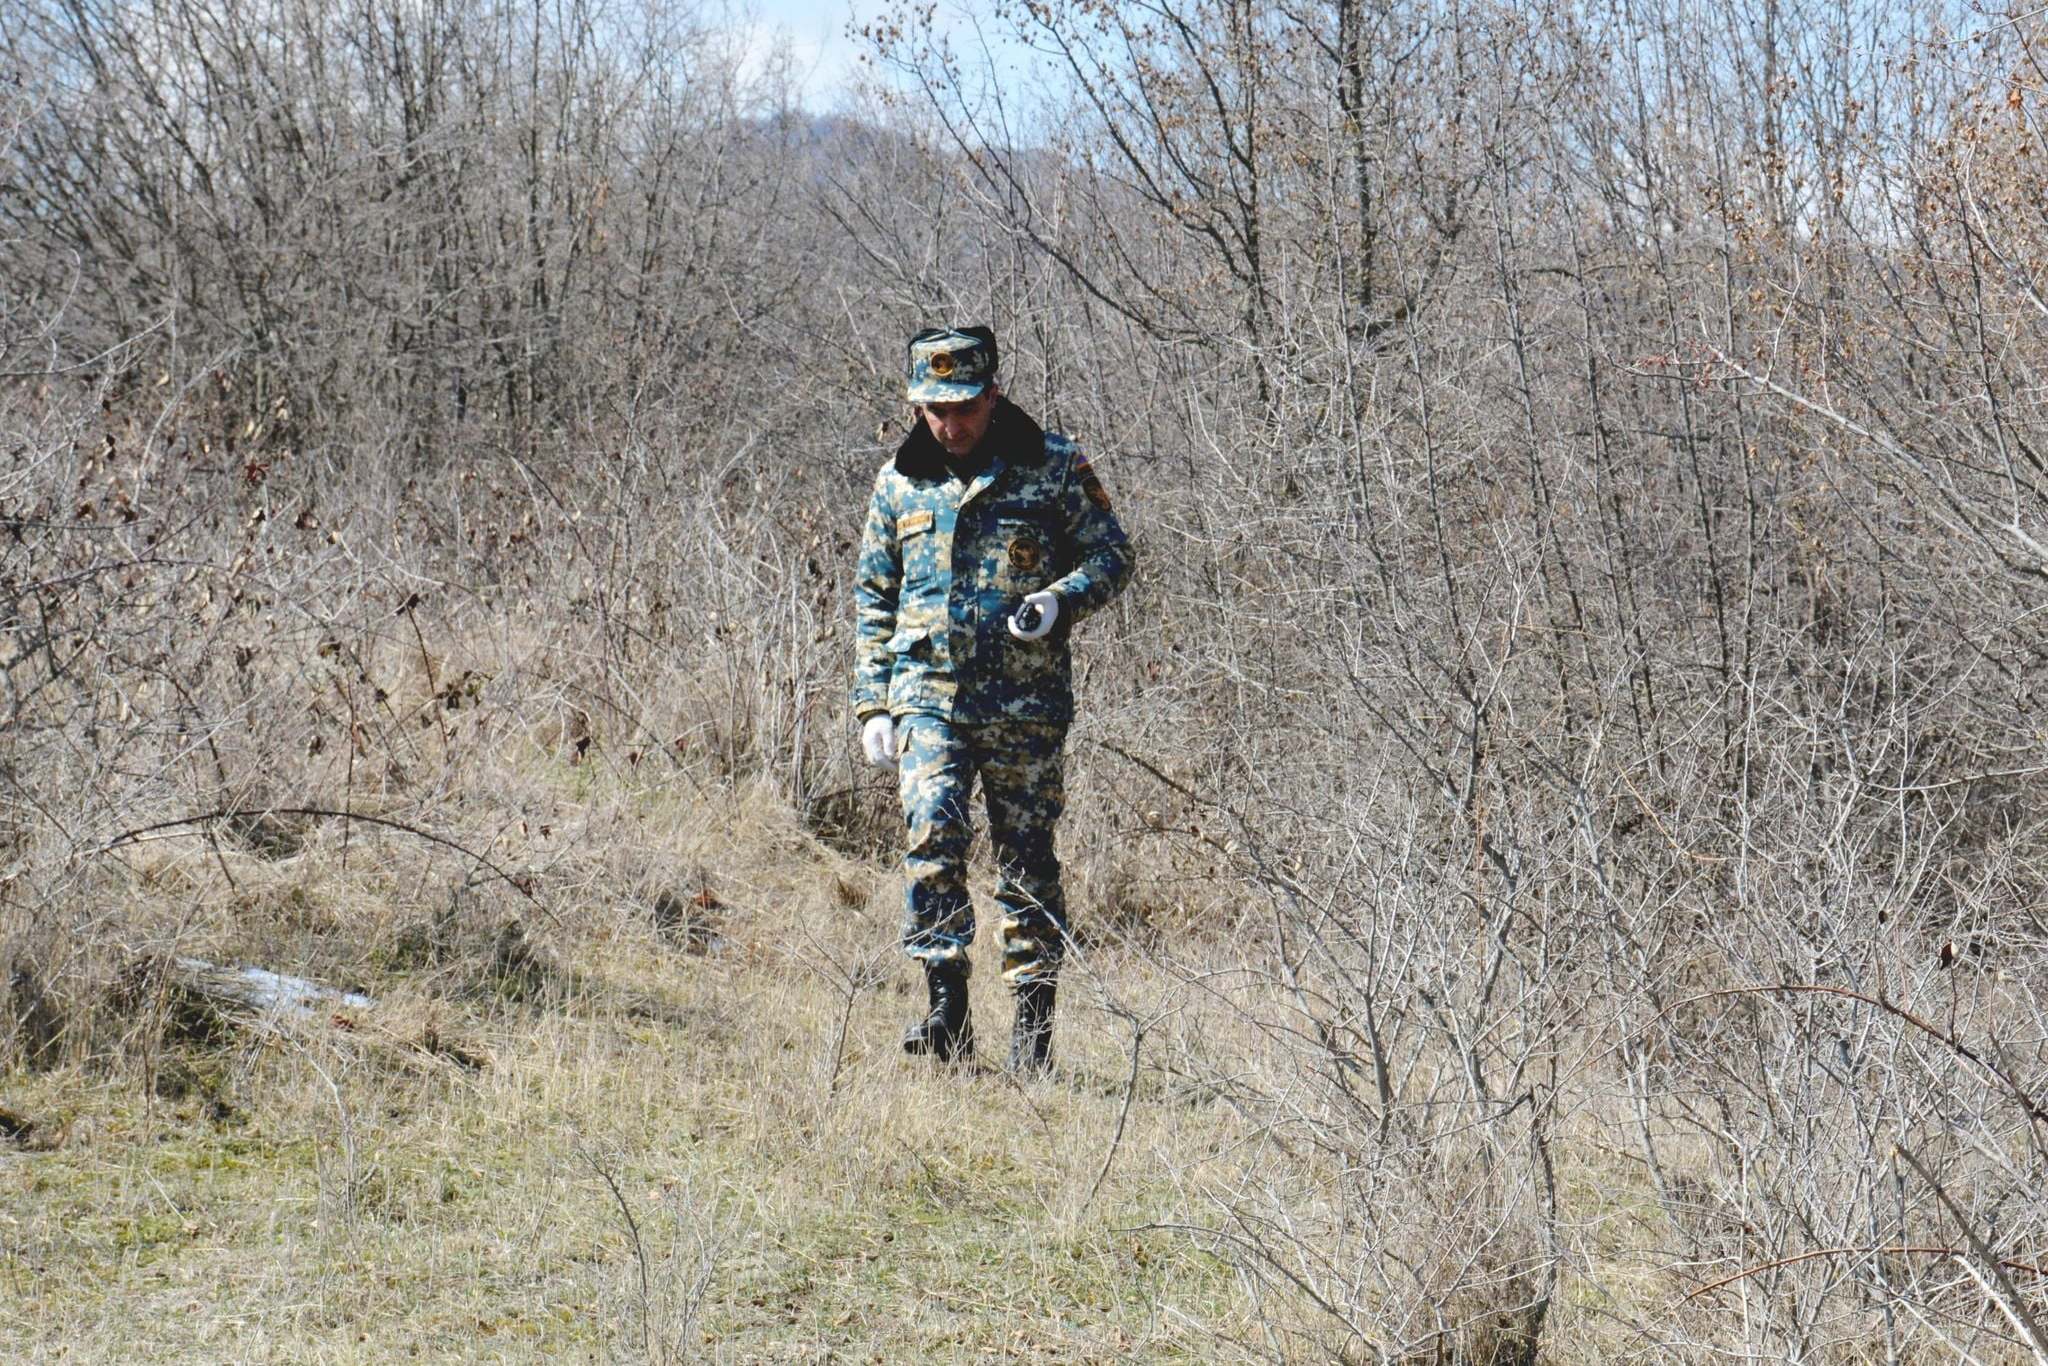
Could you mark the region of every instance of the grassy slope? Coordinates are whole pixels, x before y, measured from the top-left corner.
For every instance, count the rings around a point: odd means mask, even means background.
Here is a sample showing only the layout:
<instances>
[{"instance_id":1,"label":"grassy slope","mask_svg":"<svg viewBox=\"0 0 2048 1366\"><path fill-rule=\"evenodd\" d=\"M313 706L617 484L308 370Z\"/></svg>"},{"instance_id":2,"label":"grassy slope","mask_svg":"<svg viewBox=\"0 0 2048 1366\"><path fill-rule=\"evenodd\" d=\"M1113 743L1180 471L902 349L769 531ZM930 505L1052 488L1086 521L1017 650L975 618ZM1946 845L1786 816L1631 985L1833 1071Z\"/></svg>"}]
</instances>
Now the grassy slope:
<instances>
[{"instance_id":1,"label":"grassy slope","mask_svg":"<svg viewBox=\"0 0 2048 1366\"><path fill-rule=\"evenodd\" d=\"M1022 1089L994 1068L964 1075L911 1064L892 1045L916 1005L911 970L893 958L894 882L804 839L757 799L672 814L679 826L718 834L694 852L727 901L714 953L688 954L650 931L643 911L594 898L564 918L531 918L559 971L540 1001L460 988L450 973L378 967L372 950L398 916L339 878L331 836L280 862L241 865L242 922L221 911L214 950L245 960L258 943L286 953L325 906L312 937L356 943L377 1008L244 1030L226 1048L177 1048L117 1070L5 1077L4 1104L38 1124L27 1145L0 1146L0 1338L35 1357L116 1360L213 1358L315 1360L679 1357L742 1360L1152 1359L1229 1354L1216 1337L1242 1325L1230 1273L1169 1235L1132 1229L1183 1210L1181 1191L1231 1131L1223 1113L1163 1099L1148 1080L1098 1196L1086 1199L1117 1130L1128 1063L1117 1021L1069 989L1060 1080ZM986 1054L1002 1042L1008 1004L992 973L975 981ZM469 1068L428 1049L483 1055ZM837 1076L831 1064L855 979ZM290 908L301 930L279 930L277 908Z\"/></svg>"}]
</instances>

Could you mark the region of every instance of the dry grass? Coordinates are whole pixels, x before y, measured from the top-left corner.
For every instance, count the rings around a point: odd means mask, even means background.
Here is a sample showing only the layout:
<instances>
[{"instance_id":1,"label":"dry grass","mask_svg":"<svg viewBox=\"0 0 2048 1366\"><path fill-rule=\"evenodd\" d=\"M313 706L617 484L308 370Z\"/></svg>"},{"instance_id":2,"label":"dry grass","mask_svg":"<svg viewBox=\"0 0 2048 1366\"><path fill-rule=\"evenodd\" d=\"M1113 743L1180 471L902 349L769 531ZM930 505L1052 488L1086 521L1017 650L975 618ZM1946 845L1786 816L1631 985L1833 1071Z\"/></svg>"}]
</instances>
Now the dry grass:
<instances>
[{"instance_id":1,"label":"dry grass","mask_svg":"<svg viewBox=\"0 0 2048 1366\"><path fill-rule=\"evenodd\" d=\"M905 24L876 24L877 102L806 120L786 62L747 77L716 18L647 24L608 7L438 6L424 28L381 6L165 4L1 7L0 277L0 1069L0 1329L18 1351L85 1356L1103 1357L1468 1362L2048 1360L2048 919L2040 693L2047 482L2036 18L1941 29L1917 8L1575 6L1538 23L1513 6L1187 7L1185 25L1119 30L1088 3L1013 8L1029 47L1071 65L1003 115L983 65ZM941 316L995 321L1013 393L1095 455L1141 550L1139 580L1084 632L1066 843L1083 949L1066 989L1058 1085L908 1069L891 1042L913 1006L886 861L900 834L885 787L851 764L846 590L867 482L902 428L898 339ZM261 963L374 994L376 1009L227 1022L180 980L179 958ZM1003 1003L980 981L992 1052Z\"/></svg>"},{"instance_id":2,"label":"dry grass","mask_svg":"<svg viewBox=\"0 0 2048 1366\"><path fill-rule=\"evenodd\" d=\"M21 825L0 928L0 980L15 1022L0 1094L0 1338L34 1358L343 1360L564 1357L640 1360L1212 1359L1521 1362L1536 1305L1546 1361L1707 1360L1729 1343L1783 1342L1829 1312L1813 1361L1871 1359L1883 1310L1823 1254L1781 1214L1834 1211L1871 1171L1852 1105L1820 1095L1830 1128L1793 1154L1770 1124L1779 1077L1712 1041L1747 1032L1796 1058L1806 1046L1758 1001L1705 1007L1704 988L1753 980L1770 925L1694 942L1649 890L1633 915L1663 948L1612 980L1605 904L1559 894L1527 942L1473 932L1466 849L1513 826L1440 827L1369 784L1354 797L1331 779L1366 761L1353 738L1286 729L1204 759L1201 707L1106 685L1076 732L1065 845L1081 940L1063 991L1060 1077L1044 1087L908 1064L893 1041L922 998L898 952L890 785L851 766L850 725L833 699L845 641L766 611L736 625L730 603L758 605L735 561L676 554L717 588L697 617L662 623L677 643L628 659L654 620L605 637L581 600L418 606L389 583L323 603L349 630L238 608L195 645L171 606L154 626L209 707L197 740L142 666L69 667L63 679L113 724L32 713L17 763L52 816ZM369 993L376 1007L223 1023L168 970L180 957L263 965ZM1985 1361L2009 1344L1989 1305L1928 1261L1886 1273ZM1742 1150L1716 1148L1677 1104L1711 1078L1731 1100ZM987 1058L1001 1056L1008 1005L992 972L975 981ZM1376 1008L1396 1076L1376 1095L1361 1007ZM1972 1007L1966 966L1941 978L1965 1021L1998 1018L2002 987ZM1546 886L1564 879L1537 816L1512 806ZM1656 1108L1638 1116L1618 1058L1634 1039ZM1900 1361L1943 1359L1933 1332L1901 1336ZM1777 1266L1722 1297L1686 1298L1710 1281ZM1954 1058L1939 1050L1898 1075L1946 1077ZM1249 780L1295 784L1234 805ZM1133 622L1093 626L1122 647ZM1663 1184L1641 1154L1655 1133ZM1680 1004L1654 1015L1647 986Z\"/></svg>"},{"instance_id":3,"label":"dry grass","mask_svg":"<svg viewBox=\"0 0 2048 1366\"><path fill-rule=\"evenodd\" d=\"M1173 1216L1204 1161L1231 1133L1230 1116L1207 1105L1136 1104L1098 1196L1086 1200L1122 1117L1127 1058L1114 1021L1071 990L1060 1081L1022 1089L992 1066L964 1076L909 1064L892 1043L913 1006L911 973L893 954L894 883L808 839L764 792L729 792L719 801L621 789L579 809L637 822L640 840L714 891L713 934L663 935L640 898L598 890L631 864L624 845L578 830L589 890L527 920L545 976L533 1000L488 975L461 942L435 962L387 953L414 910L403 903L403 850L358 842L345 869L330 831L282 861L241 860L236 890L183 922L179 947L289 967L320 960L378 995L377 1007L247 1023L221 1044L165 1043L144 1067L17 1074L6 1079L6 1102L40 1137L1 1158L0 1334L28 1356L72 1359L493 1359L547 1355L720 1360L1117 1359L1212 1355L1243 1313L1228 1271L1165 1233L1128 1230ZM1008 1007L992 972L976 980L991 1053ZM1162 990L1135 961L1098 965L1126 994ZM143 881L177 886L179 860L165 858Z\"/></svg>"}]
</instances>

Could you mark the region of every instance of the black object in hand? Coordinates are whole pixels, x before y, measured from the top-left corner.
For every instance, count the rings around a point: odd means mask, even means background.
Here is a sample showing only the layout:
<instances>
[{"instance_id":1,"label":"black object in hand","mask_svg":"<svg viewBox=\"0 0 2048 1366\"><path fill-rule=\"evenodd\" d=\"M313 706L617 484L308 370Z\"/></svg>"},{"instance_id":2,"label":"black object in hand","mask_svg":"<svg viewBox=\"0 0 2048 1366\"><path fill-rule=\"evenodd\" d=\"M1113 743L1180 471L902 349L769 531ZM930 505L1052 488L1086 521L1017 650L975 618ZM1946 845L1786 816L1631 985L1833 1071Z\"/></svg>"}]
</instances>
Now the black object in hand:
<instances>
[{"instance_id":1,"label":"black object in hand","mask_svg":"<svg viewBox=\"0 0 2048 1366\"><path fill-rule=\"evenodd\" d=\"M1013 615L1012 622L1018 631L1027 634L1036 631L1043 617L1043 609L1039 604L1026 601Z\"/></svg>"}]
</instances>

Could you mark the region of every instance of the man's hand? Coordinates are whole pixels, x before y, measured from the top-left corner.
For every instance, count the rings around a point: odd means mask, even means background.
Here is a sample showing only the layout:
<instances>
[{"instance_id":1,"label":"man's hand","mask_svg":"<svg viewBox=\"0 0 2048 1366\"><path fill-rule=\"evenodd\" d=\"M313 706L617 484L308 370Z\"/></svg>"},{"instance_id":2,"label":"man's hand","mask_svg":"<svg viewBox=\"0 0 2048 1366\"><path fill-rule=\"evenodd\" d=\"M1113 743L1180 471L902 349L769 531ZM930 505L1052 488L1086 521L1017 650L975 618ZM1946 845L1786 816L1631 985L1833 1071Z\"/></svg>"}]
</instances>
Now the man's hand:
<instances>
[{"instance_id":1,"label":"man's hand","mask_svg":"<svg viewBox=\"0 0 2048 1366\"><path fill-rule=\"evenodd\" d=\"M869 762L875 766L887 768L897 766L894 722L889 714L883 713L872 717L864 724L862 732L862 747Z\"/></svg>"},{"instance_id":2,"label":"man's hand","mask_svg":"<svg viewBox=\"0 0 2048 1366\"><path fill-rule=\"evenodd\" d=\"M1008 628L1013 637L1026 641L1034 641L1045 637L1052 629L1059 615L1060 605L1056 595L1046 590L1027 595L1018 609L1009 619Z\"/></svg>"}]
</instances>

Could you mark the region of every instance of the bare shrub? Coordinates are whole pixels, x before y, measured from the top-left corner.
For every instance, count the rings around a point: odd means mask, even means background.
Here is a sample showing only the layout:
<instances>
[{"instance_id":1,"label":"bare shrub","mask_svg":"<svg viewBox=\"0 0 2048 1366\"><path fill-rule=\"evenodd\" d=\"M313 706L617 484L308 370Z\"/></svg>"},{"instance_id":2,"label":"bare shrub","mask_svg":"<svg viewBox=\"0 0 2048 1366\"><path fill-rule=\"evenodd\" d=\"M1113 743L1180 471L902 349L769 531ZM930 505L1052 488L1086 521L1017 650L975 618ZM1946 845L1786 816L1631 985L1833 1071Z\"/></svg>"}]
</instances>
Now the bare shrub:
<instances>
[{"instance_id":1,"label":"bare shrub","mask_svg":"<svg viewBox=\"0 0 2048 1366\"><path fill-rule=\"evenodd\" d=\"M335 10L264 0L231 7L3 6L0 228L0 876L8 1059L35 1066L158 1056L167 1014L116 1007L136 968L205 947L518 1007L587 1003L577 950L676 924L738 823L872 857L892 845L893 794L855 766L843 700L848 559L860 491L902 431L896 347L921 322L991 320L1005 333L1011 392L1088 447L1145 548L1143 580L1077 643L1084 691L1065 839L1089 998L1117 1035L1119 1122L1158 1096L1223 1107L1249 1135L1182 1180L1171 1226L1236 1269L1273 1359L1437 1360L2013 1357L2040 1352L2043 1152L2043 550L2038 21L1813 7L1036 5L1009 15L1035 79L1006 86L907 12L871 28L884 82L855 116L809 119L690 16L448 3ZM791 935L834 1031L819 1090L840 1102L853 1027L886 949ZM626 1294L643 1354L679 1351L710 1271L678 1208L676 1281ZM363 1208L347 1089L336 1081L335 1209ZM1116 975L1137 958L1164 970L1161 1000L1130 999ZM879 936L867 885L831 911Z\"/></svg>"}]
</instances>

